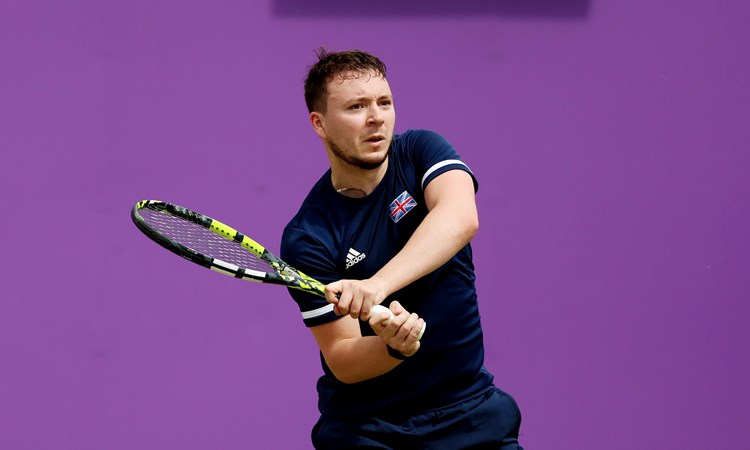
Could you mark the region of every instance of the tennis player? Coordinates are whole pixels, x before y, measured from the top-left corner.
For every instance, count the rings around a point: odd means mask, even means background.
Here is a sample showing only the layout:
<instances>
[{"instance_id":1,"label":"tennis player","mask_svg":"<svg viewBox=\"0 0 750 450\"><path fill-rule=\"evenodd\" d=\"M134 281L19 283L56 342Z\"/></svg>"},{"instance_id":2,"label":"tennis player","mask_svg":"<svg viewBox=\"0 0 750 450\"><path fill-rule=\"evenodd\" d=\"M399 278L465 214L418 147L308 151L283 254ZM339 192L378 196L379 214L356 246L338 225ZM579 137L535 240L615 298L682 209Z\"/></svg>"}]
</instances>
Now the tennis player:
<instances>
[{"instance_id":1,"label":"tennis player","mask_svg":"<svg viewBox=\"0 0 750 450\"><path fill-rule=\"evenodd\" d=\"M362 51L329 52L321 48L317 62L310 68L305 83L305 96L312 128L323 142L331 167L316 183L283 233L281 258L327 285L325 299L296 290L289 290L320 348L323 373L317 384L321 417L312 430L312 442L317 449L521 449L518 440L521 415L514 399L493 385L493 376L484 366L483 335L479 315L470 241L479 227L475 196L478 185L473 173L445 138L434 132L416 129L394 136L395 104L382 61ZM378 303L389 308L393 315L369 313Z\"/></svg>"}]
</instances>

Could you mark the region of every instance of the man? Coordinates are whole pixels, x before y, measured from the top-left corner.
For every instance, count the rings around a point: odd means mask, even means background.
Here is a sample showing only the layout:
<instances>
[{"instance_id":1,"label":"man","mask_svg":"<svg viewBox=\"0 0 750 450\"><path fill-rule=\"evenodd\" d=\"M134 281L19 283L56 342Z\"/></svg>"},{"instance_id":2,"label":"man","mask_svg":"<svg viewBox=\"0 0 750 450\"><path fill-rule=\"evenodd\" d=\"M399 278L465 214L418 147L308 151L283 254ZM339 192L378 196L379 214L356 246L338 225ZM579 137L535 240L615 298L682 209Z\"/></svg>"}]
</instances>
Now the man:
<instances>
[{"instance_id":1,"label":"man","mask_svg":"<svg viewBox=\"0 0 750 450\"><path fill-rule=\"evenodd\" d=\"M395 111L385 66L377 57L358 51L331 53L321 49L318 62L310 68L304 87L311 125L324 144L331 167L313 187L298 212L284 230L280 256L295 267L327 284L325 299L290 289L320 349L324 374L318 381L320 419L311 433L316 449L382 448L423 448L458 449L469 448L518 449L520 413L514 399L493 386L493 376L483 367L484 355L470 244L478 226L474 176L449 143L433 131L410 131L394 137ZM369 314L374 305L387 305L393 314Z\"/></svg>"}]
</instances>

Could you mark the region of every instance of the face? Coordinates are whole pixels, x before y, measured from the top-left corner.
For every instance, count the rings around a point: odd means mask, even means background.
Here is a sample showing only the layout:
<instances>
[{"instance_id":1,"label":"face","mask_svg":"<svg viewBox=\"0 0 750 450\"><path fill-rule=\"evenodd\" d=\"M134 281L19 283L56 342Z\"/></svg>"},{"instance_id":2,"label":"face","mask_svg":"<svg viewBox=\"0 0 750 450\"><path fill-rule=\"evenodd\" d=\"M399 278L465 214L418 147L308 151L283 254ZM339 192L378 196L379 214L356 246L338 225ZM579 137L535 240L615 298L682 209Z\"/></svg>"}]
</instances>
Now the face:
<instances>
[{"instance_id":1,"label":"face","mask_svg":"<svg viewBox=\"0 0 750 450\"><path fill-rule=\"evenodd\" d=\"M316 132L323 140L331 155L333 165L336 161L367 170L380 167L387 158L395 123L395 113L391 91L387 80L379 76L368 74L349 73L345 78L336 77L328 83L327 109L325 113L314 112L310 114L312 125Z\"/></svg>"}]
</instances>

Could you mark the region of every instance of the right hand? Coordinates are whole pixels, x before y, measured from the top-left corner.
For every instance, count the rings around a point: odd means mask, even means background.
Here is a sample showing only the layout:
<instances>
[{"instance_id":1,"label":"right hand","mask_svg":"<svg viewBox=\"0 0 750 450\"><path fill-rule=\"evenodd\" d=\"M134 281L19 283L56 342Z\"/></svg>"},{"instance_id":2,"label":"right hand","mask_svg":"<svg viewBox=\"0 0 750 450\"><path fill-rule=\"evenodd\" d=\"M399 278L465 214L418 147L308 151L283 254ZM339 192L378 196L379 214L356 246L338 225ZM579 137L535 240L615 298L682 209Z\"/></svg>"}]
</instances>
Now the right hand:
<instances>
[{"instance_id":1,"label":"right hand","mask_svg":"<svg viewBox=\"0 0 750 450\"><path fill-rule=\"evenodd\" d=\"M361 316L365 319L369 318L369 314L370 308L374 305L379 304L386 298L387 294L383 285L373 278L364 280L339 280L329 284L325 287L326 299L328 302L334 304L334 311L339 315L349 315L353 318L357 319Z\"/></svg>"}]
</instances>

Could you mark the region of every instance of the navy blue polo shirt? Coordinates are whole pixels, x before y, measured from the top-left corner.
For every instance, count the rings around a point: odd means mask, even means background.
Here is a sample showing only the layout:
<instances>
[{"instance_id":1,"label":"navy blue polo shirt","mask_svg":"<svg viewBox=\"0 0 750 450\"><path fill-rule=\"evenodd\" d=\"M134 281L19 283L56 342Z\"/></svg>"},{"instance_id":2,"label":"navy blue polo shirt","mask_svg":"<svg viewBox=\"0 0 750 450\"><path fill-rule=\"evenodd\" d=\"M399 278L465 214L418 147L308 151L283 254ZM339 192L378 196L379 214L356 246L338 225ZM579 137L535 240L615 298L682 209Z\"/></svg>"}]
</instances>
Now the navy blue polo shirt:
<instances>
[{"instance_id":1,"label":"navy blue polo shirt","mask_svg":"<svg viewBox=\"0 0 750 450\"><path fill-rule=\"evenodd\" d=\"M462 170L471 174L477 189L476 178L451 145L440 134L423 130L411 130L393 137L385 177L369 196L362 198L350 198L337 193L332 184L329 169L313 187L297 213L284 230L280 255L286 262L325 284L341 279L366 279L373 275L400 251L427 214L423 191L435 177L450 170ZM428 325L417 353L386 374L356 384L345 384L336 379L320 355L324 373L318 382L319 408L322 414L338 416L357 414L381 415L414 413L451 404L483 391L492 384L492 376L483 367L484 354L471 248L468 244L442 266L391 296L382 303L386 306L395 298L409 311L417 313ZM305 326L312 327L339 319L324 298L291 289L290 294L299 306ZM366 322L359 322L363 335L375 334Z\"/></svg>"}]
</instances>

